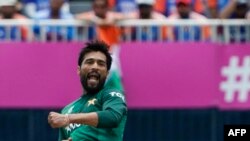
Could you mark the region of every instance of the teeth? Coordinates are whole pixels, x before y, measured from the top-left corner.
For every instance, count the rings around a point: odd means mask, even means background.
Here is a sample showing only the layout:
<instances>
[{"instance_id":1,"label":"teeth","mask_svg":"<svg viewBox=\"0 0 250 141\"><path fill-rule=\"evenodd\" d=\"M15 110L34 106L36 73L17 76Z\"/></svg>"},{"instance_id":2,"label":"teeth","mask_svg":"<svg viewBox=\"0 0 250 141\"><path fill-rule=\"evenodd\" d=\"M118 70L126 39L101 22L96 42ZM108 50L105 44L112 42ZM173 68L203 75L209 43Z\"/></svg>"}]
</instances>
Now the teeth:
<instances>
[{"instance_id":1,"label":"teeth","mask_svg":"<svg viewBox=\"0 0 250 141\"><path fill-rule=\"evenodd\" d=\"M99 75L94 73L95 74L90 74L89 73L88 78L92 78L97 79L99 78Z\"/></svg>"},{"instance_id":2,"label":"teeth","mask_svg":"<svg viewBox=\"0 0 250 141\"><path fill-rule=\"evenodd\" d=\"M97 80L98 78L94 76L90 76L92 77L89 77L89 79L93 79Z\"/></svg>"}]
</instances>

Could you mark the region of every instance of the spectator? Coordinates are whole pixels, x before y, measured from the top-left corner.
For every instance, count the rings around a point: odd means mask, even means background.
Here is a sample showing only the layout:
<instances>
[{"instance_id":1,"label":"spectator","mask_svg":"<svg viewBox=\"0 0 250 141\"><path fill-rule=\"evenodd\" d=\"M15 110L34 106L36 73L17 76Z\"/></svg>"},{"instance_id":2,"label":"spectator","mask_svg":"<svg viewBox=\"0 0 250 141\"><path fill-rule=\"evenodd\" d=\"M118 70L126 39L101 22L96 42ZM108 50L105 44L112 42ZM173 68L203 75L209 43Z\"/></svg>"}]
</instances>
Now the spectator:
<instances>
[{"instance_id":1,"label":"spectator","mask_svg":"<svg viewBox=\"0 0 250 141\"><path fill-rule=\"evenodd\" d=\"M116 0L116 10L118 11L126 14L132 12L130 11L135 11L137 9L136 5L135 0Z\"/></svg>"},{"instance_id":2,"label":"spectator","mask_svg":"<svg viewBox=\"0 0 250 141\"><path fill-rule=\"evenodd\" d=\"M205 13L207 17L212 18L219 18L219 14L221 10L225 8L225 6L232 0L205 0L206 5L207 9L206 13Z\"/></svg>"},{"instance_id":3,"label":"spectator","mask_svg":"<svg viewBox=\"0 0 250 141\"><path fill-rule=\"evenodd\" d=\"M247 19L248 17L248 9L249 9L248 5L248 1L246 0L231 0L228 4L220 13L220 18L225 19L229 19L227 18L234 19ZM229 26L230 39L228 40L231 42L245 42L248 40L246 35L248 30L246 29L249 27L242 25L239 25L235 26ZM221 32L226 29L223 29L223 27Z\"/></svg>"},{"instance_id":4,"label":"spectator","mask_svg":"<svg viewBox=\"0 0 250 141\"><path fill-rule=\"evenodd\" d=\"M50 0L21 0L23 4L23 12L26 16L30 18L34 18L35 17L37 12L43 10L49 9L49 6Z\"/></svg>"},{"instance_id":5,"label":"spectator","mask_svg":"<svg viewBox=\"0 0 250 141\"><path fill-rule=\"evenodd\" d=\"M213 0L191 0L190 2L190 6L192 6L192 10L198 13L200 13L204 14L206 9L205 10L205 5L207 1L215 1ZM165 15L168 16L172 14L176 11L177 7L177 4L178 0L157 0L160 1L165 1Z\"/></svg>"},{"instance_id":6,"label":"spectator","mask_svg":"<svg viewBox=\"0 0 250 141\"><path fill-rule=\"evenodd\" d=\"M73 15L72 15L68 12L63 11L61 10L65 0L50 0L50 9L41 10L36 14L35 19L39 21L39 20L52 19L73 19ZM66 41L71 41L73 38L74 32L74 28L71 26L64 27L60 26L47 26L46 28L45 26L46 36L46 40L49 41L55 40L60 41L61 41L64 39L68 40ZM36 35L40 35L41 31L40 27L36 26L34 30L34 31Z\"/></svg>"},{"instance_id":7,"label":"spectator","mask_svg":"<svg viewBox=\"0 0 250 141\"><path fill-rule=\"evenodd\" d=\"M0 26L0 40L4 40L8 39L13 40L17 40L21 39L22 40L26 40L27 38L28 33L28 29L26 26L22 26L18 27L19 26ZM0 3L0 19L15 19L20 20L27 19L26 17L18 13L17 12L16 6L17 2L16 0L1 0Z\"/></svg>"},{"instance_id":8,"label":"spectator","mask_svg":"<svg viewBox=\"0 0 250 141\"><path fill-rule=\"evenodd\" d=\"M50 0L21 0L21 1L23 4L23 10L24 14L28 16L30 18L35 18L37 12L50 9ZM69 12L69 3L66 1L65 1L61 9L60 8L61 12L67 13L65 12Z\"/></svg>"},{"instance_id":9,"label":"spectator","mask_svg":"<svg viewBox=\"0 0 250 141\"><path fill-rule=\"evenodd\" d=\"M154 10L161 13L167 15L165 16L172 14L176 9L176 0L154 0L154 4L153 6ZM112 7L116 6L116 10L123 13L127 13L135 11L136 9L137 0L109 0L110 4L111 3ZM205 7L204 5L206 1L208 1L209 4L210 2L211 1L216 1L218 0L192 0L192 3L191 3L195 12L201 13L205 13Z\"/></svg>"},{"instance_id":10,"label":"spectator","mask_svg":"<svg viewBox=\"0 0 250 141\"><path fill-rule=\"evenodd\" d=\"M176 26L172 29L171 29L175 40L185 40L183 41L193 40L198 41L203 39L208 40L210 35L209 31L209 27L205 26L204 27L194 26L188 26L184 27ZM177 0L176 4L177 6L177 11L169 16L169 19L187 19L200 20L204 20L208 19L204 16L198 13L191 10L191 0Z\"/></svg>"},{"instance_id":11,"label":"spectator","mask_svg":"<svg viewBox=\"0 0 250 141\"><path fill-rule=\"evenodd\" d=\"M128 15L129 18L146 20L147 19L156 19L160 20L162 19L166 19L166 17L162 14L158 12L157 13L154 9L155 0L136 0L137 5L138 9L137 11L133 12ZM166 39L167 30L166 27L152 26L150 27L138 27L132 28L132 39L134 40L138 38L143 41L150 40L156 41L157 40L160 38L159 35L162 36L163 39ZM137 35L137 31L138 33L140 29L141 31L141 35L140 37L136 37ZM161 34L158 33L161 32ZM138 35L140 35L139 33Z\"/></svg>"},{"instance_id":12,"label":"spectator","mask_svg":"<svg viewBox=\"0 0 250 141\"><path fill-rule=\"evenodd\" d=\"M92 6L93 10L91 11L85 12L75 15L76 19L78 19L90 21L96 24L98 26L94 27L94 33L97 36L93 35L94 39L95 38L102 40L112 47L114 45L118 43L119 41L120 33L120 29L114 25L115 22L124 18L123 14L111 11L109 9L108 1L106 0L93 0Z\"/></svg>"},{"instance_id":13,"label":"spectator","mask_svg":"<svg viewBox=\"0 0 250 141\"><path fill-rule=\"evenodd\" d=\"M129 17L131 18L148 19L166 19L166 17L162 14L155 11L154 12L154 8L155 0L136 0L136 2L138 9L137 11L130 13Z\"/></svg>"},{"instance_id":14,"label":"spectator","mask_svg":"<svg viewBox=\"0 0 250 141\"><path fill-rule=\"evenodd\" d=\"M248 7L249 9L247 0L231 0L226 6L220 13L220 18L224 19L228 18L237 19L243 19L247 17Z\"/></svg>"},{"instance_id":15,"label":"spectator","mask_svg":"<svg viewBox=\"0 0 250 141\"><path fill-rule=\"evenodd\" d=\"M208 17L214 19L218 18L218 5L216 4L218 4L217 0L206 0L207 11L205 12Z\"/></svg>"}]
</instances>

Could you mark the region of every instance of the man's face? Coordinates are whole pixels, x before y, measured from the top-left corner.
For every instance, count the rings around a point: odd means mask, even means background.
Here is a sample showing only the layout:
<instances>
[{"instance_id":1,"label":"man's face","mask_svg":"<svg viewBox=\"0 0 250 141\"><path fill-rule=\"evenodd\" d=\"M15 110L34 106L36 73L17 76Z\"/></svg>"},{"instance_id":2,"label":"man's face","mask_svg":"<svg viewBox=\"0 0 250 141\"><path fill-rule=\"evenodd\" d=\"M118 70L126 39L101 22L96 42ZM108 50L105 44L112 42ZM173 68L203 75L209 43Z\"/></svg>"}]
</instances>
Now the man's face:
<instances>
[{"instance_id":1,"label":"man's face","mask_svg":"<svg viewBox=\"0 0 250 141\"><path fill-rule=\"evenodd\" d=\"M93 4L93 9L95 13L95 15L101 18L105 18L105 16L108 10L108 6L106 1L104 0L95 0Z\"/></svg>"},{"instance_id":2,"label":"man's face","mask_svg":"<svg viewBox=\"0 0 250 141\"><path fill-rule=\"evenodd\" d=\"M182 20L183 19L188 19L189 18L189 14L191 9L190 10L190 5L189 5L182 3L178 3L177 5L177 9L179 14Z\"/></svg>"},{"instance_id":3,"label":"man's face","mask_svg":"<svg viewBox=\"0 0 250 141\"><path fill-rule=\"evenodd\" d=\"M139 5L138 5L140 17L142 19L150 19L151 17L151 13L153 9L154 8L150 5L145 4L141 4Z\"/></svg>"},{"instance_id":4,"label":"man's face","mask_svg":"<svg viewBox=\"0 0 250 141\"><path fill-rule=\"evenodd\" d=\"M64 3L64 0L51 0L50 3L51 9L52 11L56 11L60 10Z\"/></svg>"},{"instance_id":5,"label":"man's face","mask_svg":"<svg viewBox=\"0 0 250 141\"><path fill-rule=\"evenodd\" d=\"M15 13L16 11L15 6L4 6L0 7L0 13L2 13L3 17L6 19L11 19Z\"/></svg>"},{"instance_id":6,"label":"man's face","mask_svg":"<svg viewBox=\"0 0 250 141\"><path fill-rule=\"evenodd\" d=\"M108 75L107 64L106 56L101 52L97 51L97 52L92 51L94 52L87 53L85 56L83 61L82 62L81 66L78 66L78 74L79 74L82 85L85 91L89 93L96 93L102 89L104 85L107 75Z\"/></svg>"},{"instance_id":7,"label":"man's face","mask_svg":"<svg viewBox=\"0 0 250 141\"><path fill-rule=\"evenodd\" d=\"M246 16L247 11L248 13L248 5L246 4L238 4L236 7L235 11L237 18L242 19L244 19Z\"/></svg>"}]
</instances>

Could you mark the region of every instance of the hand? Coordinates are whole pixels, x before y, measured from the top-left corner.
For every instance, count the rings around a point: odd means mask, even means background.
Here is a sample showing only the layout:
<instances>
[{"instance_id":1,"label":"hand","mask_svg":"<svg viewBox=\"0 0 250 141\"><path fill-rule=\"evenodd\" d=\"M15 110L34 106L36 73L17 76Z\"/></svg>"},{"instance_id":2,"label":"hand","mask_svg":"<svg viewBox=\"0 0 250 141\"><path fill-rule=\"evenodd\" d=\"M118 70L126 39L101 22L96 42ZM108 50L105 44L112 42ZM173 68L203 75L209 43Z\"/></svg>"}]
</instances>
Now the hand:
<instances>
[{"instance_id":1,"label":"hand","mask_svg":"<svg viewBox=\"0 0 250 141\"><path fill-rule=\"evenodd\" d=\"M68 115L65 115L54 112L50 112L48 116L48 122L52 128L57 128L64 127L68 125L69 125L69 119Z\"/></svg>"}]
</instances>

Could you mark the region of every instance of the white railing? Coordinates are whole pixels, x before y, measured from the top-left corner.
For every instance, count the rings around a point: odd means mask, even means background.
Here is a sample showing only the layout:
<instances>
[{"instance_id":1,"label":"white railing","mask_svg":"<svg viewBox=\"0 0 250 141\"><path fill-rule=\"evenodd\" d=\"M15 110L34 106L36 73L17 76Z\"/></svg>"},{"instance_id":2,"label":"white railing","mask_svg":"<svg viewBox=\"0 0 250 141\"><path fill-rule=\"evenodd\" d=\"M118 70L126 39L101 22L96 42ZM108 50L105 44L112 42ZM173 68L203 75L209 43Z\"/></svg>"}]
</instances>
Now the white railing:
<instances>
[{"instance_id":1,"label":"white railing","mask_svg":"<svg viewBox=\"0 0 250 141\"><path fill-rule=\"evenodd\" d=\"M155 42L163 41L167 42L172 41L197 41L220 42L228 43L233 42L250 42L250 20L214 20L208 19L210 20L126 20L116 23L117 26L121 28L123 32L120 37L121 41L157 41ZM88 24L86 21L72 20L7 20L0 20L0 41L26 41L30 42L35 41L40 41L44 42L49 41L84 41L92 39L96 37L95 28L95 24Z\"/></svg>"}]
</instances>

